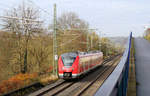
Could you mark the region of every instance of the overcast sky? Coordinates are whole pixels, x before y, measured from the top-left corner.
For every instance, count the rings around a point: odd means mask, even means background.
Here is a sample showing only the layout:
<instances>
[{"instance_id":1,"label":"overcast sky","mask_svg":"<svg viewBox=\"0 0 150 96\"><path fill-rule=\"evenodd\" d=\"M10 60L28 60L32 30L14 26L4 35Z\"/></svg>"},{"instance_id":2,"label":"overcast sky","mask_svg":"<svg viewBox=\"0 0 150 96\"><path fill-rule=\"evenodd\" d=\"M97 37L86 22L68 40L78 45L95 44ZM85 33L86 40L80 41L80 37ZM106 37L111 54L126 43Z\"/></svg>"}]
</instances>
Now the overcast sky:
<instances>
[{"instance_id":1,"label":"overcast sky","mask_svg":"<svg viewBox=\"0 0 150 96\"><path fill-rule=\"evenodd\" d=\"M31 0L35 3L32 5L37 6L38 6L43 9L44 9L50 13L50 15L49 15L44 12L43 11L43 16L45 20L49 20L49 22L52 18L53 12L53 4L56 3L57 5L57 12L60 17L60 14L64 12L69 12L71 11L76 13L80 16L79 17L89 22L91 28L98 28L104 34L106 34L106 36L128 36L130 31L133 31L134 36L142 36L142 35L144 31L144 26L146 26L150 24L150 1L148 0ZM2 13L4 9L9 9L18 5L19 4L21 4L22 0L0 0L0 14L3 15ZM29 3L28 0L25 0L25 1Z\"/></svg>"}]
</instances>

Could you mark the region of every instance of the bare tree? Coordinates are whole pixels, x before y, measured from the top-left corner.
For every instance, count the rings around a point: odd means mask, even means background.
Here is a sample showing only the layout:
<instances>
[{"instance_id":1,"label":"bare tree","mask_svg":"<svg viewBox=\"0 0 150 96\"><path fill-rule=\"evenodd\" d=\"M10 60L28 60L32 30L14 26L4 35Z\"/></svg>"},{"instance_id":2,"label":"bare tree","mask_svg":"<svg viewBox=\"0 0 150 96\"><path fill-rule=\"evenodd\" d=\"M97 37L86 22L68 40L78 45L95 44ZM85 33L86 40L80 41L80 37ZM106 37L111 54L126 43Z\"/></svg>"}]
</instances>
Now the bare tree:
<instances>
[{"instance_id":1,"label":"bare tree","mask_svg":"<svg viewBox=\"0 0 150 96\"><path fill-rule=\"evenodd\" d=\"M57 21L58 27L58 28L63 29L74 29L72 28L81 29L87 29L89 27L87 22L79 18L77 14L73 12L67 12L69 13L64 13L59 17Z\"/></svg>"},{"instance_id":2,"label":"bare tree","mask_svg":"<svg viewBox=\"0 0 150 96\"><path fill-rule=\"evenodd\" d=\"M23 3L23 4L18 7L19 8L14 8L14 9L7 12L6 11L5 17L9 17L8 18L4 18L3 21L4 24L3 29L4 29L11 32L15 34L14 39L15 45L14 45L16 50L15 51L13 55L13 60L16 64L19 63L21 67L21 71L22 73L26 73L27 72L28 52L28 45L30 41L34 36L38 35L38 33L42 32L42 24L43 23L39 22L40 17L39 16L40 13L39 10L33 7L27 5Z\"/></svg>"},{"instance_id":3,"label":"bare tree","mask_svg":"<svg viewBox=\"0 0 150 96\"><path fill-rule=\"evenodd\" d=\"M78 51L76 50L84 51L85 47L86 47L85 43L83 44L82 42L86 42L86 35L88 32L89 24L85 21L79 18L77 14L73 12L66 12L68 13L63 13L57 20L57 33L58 47L60 44L59 50L61 51L57 51L61 53L62 53L70 51ZM79 42L77 42L77 40L82 40ZM66 47L63 47L64 45ZM79 46L81 47L76 47ZM62 44L63 46L61 46ZM67 43L68 42L70 43Z\"/></svg>"}]
</instances>

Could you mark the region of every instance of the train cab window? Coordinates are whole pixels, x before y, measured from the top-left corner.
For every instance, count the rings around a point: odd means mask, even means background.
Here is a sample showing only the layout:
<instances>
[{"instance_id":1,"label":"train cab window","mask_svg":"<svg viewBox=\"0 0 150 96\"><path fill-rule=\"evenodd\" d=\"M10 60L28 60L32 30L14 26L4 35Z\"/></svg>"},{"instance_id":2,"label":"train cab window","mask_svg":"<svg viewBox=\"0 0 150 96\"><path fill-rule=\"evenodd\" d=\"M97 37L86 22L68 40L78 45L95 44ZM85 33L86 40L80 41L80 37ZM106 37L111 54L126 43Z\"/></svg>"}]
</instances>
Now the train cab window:
<instances>
[{"instance_id":1,"label":"train cab window","mask_svg":"<svg viewBox=\"0 0 150 96\"><path fill-rule=\"evenodd\" d=\"M69 56L65 57L62 56L62 59L64 66L72 66L73 62L75 61L76 57L67 57Z\"/></svg>"}]
</instances>

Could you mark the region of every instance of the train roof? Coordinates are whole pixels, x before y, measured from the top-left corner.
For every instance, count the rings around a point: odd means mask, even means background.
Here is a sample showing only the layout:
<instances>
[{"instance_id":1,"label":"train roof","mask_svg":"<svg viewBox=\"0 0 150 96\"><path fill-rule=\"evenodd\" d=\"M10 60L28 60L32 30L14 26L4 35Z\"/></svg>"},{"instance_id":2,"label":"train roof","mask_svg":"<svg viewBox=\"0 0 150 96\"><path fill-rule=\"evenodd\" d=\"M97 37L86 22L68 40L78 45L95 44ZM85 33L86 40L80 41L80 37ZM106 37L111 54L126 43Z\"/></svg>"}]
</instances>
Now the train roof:
<instances>
[{"instance_id":1,"label":"train roof","mask_svg":"<svg viewBox=\"0 0 150 96\"><path fill-rule=\"evenodd\" d=\"M82 55L85 55L97 53L103 53L100 51L90 51L86 52L81 52L78 54Z\"/></svg>"},{"instance_id":2,"label":"train roof","mask_svg":"<svg viewBox=\"0 0 150 96\"><path fill-rule=\"evenodd\" d=\"M60 56L66 57L68 56L71 57L75 57L79 54L76 52L68 52L70 53L65 53Z\"/></svg>"},{"instance_id":3,"label":"train roof","mask_svg":"<svg viewBox=\"0 0 150 96\"><path fill-rule=\"evenodd\" d=\"M84 55L96 53L101 53L101 51L94 51L82 52L79 51L75 52L71 52L65 53L60 56L62 56L66 57L67 56L72 57L76 57L78 55Z\"/></svg>"}]
</instances>

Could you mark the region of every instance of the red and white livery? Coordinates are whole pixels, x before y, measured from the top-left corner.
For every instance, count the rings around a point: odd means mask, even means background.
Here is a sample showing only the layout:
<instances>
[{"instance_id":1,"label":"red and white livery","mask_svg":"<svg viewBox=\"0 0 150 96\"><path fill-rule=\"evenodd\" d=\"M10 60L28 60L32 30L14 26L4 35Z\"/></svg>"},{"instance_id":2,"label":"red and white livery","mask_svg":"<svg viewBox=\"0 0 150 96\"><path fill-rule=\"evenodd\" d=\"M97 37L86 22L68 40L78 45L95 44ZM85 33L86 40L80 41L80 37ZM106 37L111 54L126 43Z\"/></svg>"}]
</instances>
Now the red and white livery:
<instances>
[{"instance_id":1,"label":"red and white livery","mask_svg":"<svg viewBox=\"0 0 150 96\"><path fill-rule=\"evenodd\" d=\"M88 52L75 52L65 53L60 56L58 62L58 74L60 78L64 79L68 79L77 78L91 70L101 65L101 64L103 60L103 53L99 51L92 51Z\"/></svg>"}]
</instances>

